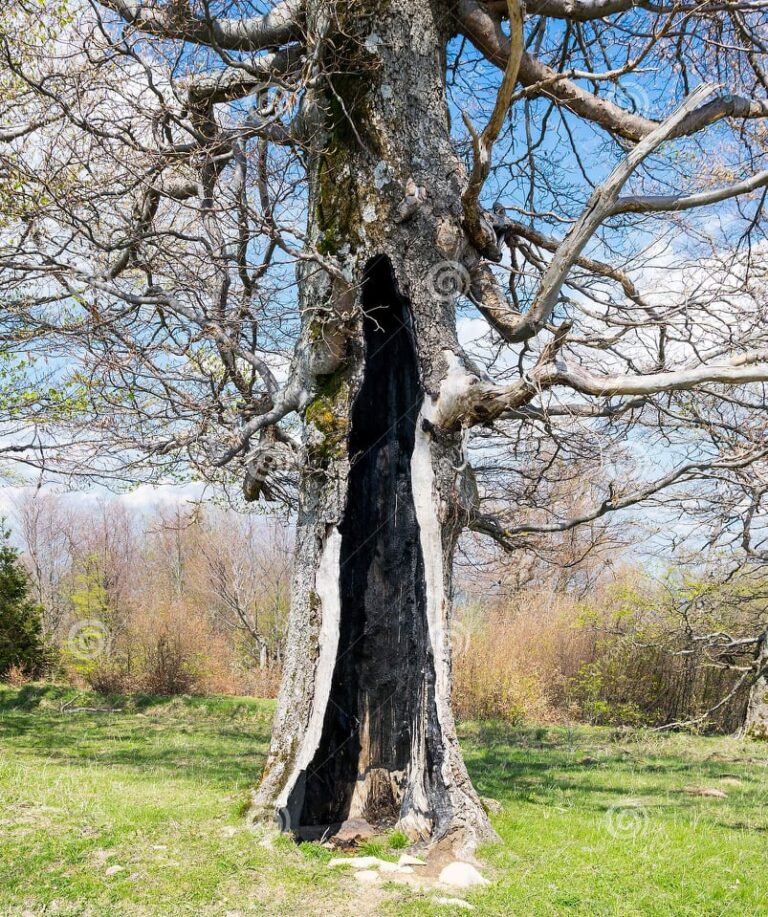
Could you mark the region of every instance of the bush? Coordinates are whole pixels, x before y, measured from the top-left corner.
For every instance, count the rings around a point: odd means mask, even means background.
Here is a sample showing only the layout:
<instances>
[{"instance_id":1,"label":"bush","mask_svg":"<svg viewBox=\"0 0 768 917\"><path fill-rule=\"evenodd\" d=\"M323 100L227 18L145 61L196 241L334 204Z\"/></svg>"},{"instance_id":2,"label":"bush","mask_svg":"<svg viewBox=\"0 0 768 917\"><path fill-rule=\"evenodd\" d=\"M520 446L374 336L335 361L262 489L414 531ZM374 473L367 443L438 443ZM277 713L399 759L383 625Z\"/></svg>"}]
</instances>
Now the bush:
<instances>
[{"instance_id":1,"label":"bush","mask_svg":"<svg viewBox=\"0 0 768 917\"><path fill-rule=\"evenodd\" d=\"M681 635L680 597L665 582L664 587L630 569L609 585L595 588L584 598L540 590L522 589L495 605L464 608L454 631L454 704L457 715L464 719L501 719L510 723L574 721L613 726L661 725L699 716L730 694L739 674L713 665L702 648L692 653ZM706 627L739 634L751 619L747 602L732 602L734 611L716 594ZM745 688L707 720L708 728L731 733L742 724L747 693Z\"/></svg>"},{"instance_id":2,"label":"bush","mask_svg":"<svg viewBox=\"0 0 768 917\"><path fill-rule=\"evenodd\" d=\"M42 630L42 608L32 600L29 594L29 584L27 575L19 561L18 553L8 542L10 532L3 530L0 534L0 613L0 677L6 676L12 672L16 673L16 678L21 673L28 678L39 678L50 665L50 653L46 646Z\"/></svg>"},{"instance_id":3,"label":"bush","mask_svg":"<svg viewBox=\"0 0 768 917\"><path fill-rule=\"evenodd\" d=\"M107 660L97 660L86 670L82 674L83 679L88 687L100 694L108 695L129 693L135 689L136 685L135 679L123 661L106 659Z\"/></svg>"},{"instance_id":4,"label":"bush","mask_svg":"<svg viewBox=\"0 0 768 917\"><path fill-rule=\"evenodd\" d=\"M557 699L562 692L563 662L568 656L568 645L573 638L564 620L569 606L565 598L530 592L491 609L465 608L454 630L454 709L460 719L496 719L520 726L525 720L556 721L563 718L557 709Z\"/></svg>"},{"instance_id":5,"label":"bush","mask_svg":"<svg viewBox=\"0 0 768 917\"><path fill-rule=\"evenodd\" d=\"M200 679L200 671L195 665L195 661L185 649L181 638L176 634L160 633L148 648L144 661L144 670L142 676L142 688L146 693L158 695L174 695L194 693Z\"/></svg>"},{"instance_id":6,"label":"bush","mask_svg":"<svg viewBox=\"0 0 768 917\"><path fill-rule=\"evenodd\" d=\"M28 684L33 680L20 665L13 664L5 673L3 677L4 683L13 688L21 688Z\"/></svg>"}]
</instances>

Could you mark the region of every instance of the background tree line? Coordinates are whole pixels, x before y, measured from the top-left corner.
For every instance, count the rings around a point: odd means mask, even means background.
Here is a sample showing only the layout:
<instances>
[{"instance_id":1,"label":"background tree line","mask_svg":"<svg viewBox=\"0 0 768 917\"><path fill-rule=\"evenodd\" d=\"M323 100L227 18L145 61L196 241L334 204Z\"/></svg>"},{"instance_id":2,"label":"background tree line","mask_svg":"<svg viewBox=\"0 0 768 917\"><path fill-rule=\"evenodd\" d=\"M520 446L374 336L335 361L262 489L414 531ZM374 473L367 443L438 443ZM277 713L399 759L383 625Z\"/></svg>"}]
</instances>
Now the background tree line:
<instances>
[{"instance_id":1,"label":"background tree line","mask_svg":"<svg viewBox=\"0 0 768 917\"><path fill-rule=\"evenodd\" d=\"M137 690L157 694L212 692L274 696L280 680L292 559L290 526L285 520L196 504L135 508L113 499L75 500L63 493L23 491L15 500L10 522L20 552L12 579L25 578L25 599L14 619L16 642L37 635L24 654L7 652L0 663L5 678L17 682L44 675L109 692ZM532 557L509 564L467 542L458 580L459 615L454 638L455 704L461 718L658 726L683 723L724 731L737 731L744 722L766 626L766 582L760 568L693 567L659 564L644 572L628 563L605 564L605 551L615 552L620 535L615 531L585 554L578 543L556 576L548 559ZM13 568L17 552L6 543L4 570Z\"/></svg>"},{"instance_id":2,"label":"background tree line","mask_svg":"<svg viewBox=\"0 0 768 917\"><path fill-rule=\"evenodd\" d=\"M213 507L153 507L150 512L129 508L117 501L76 502L51 492L17 498L11 522L29 575L30 597L41 609L42 631L56 661L48 666L49 674L106 691L142 690L162 694L206 691L273 694L280 668L288 595L290 558L285 527L258 516L222 512ZM14 678L25 674L15 669Z\"/></svg>"}]
</instances>

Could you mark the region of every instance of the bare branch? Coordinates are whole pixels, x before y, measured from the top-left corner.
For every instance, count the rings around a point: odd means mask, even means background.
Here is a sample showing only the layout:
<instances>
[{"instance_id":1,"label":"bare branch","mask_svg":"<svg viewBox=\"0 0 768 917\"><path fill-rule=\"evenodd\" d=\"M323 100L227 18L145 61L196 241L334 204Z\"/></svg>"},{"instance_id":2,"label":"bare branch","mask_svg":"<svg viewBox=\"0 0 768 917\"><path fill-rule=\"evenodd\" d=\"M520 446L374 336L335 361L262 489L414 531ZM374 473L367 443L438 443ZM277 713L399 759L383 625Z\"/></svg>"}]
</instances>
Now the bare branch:
<instances>
[{"instance_id":1,"label":"bare branch","mask_svg":"<svg viewBox=\"0 0 768 917\"><path fill-rule=\"evenodd\" d=\"M615 375L590 372L581 367L569 366L560 360L551 370L534 371L537 379L544 388L555 385L565 385L580 393L605 397L612 396L646 396L663 392L693 389L705 383L734 385L768 381L768 354L764 351L744 355L724 364L704 365L689 369L641 375Z\"/></svg>"},{"instance_id":2,"label":"bare branch","mask_svg":"<svg viewBox=\"0 0 768 917\"><path fill-rule=\"evenodd\" d=\"M284 44L301 36L300 20L302 8L301 0L282 0L263 16L241 19L198 18L178 12L178 4L160 8L135 0L98 0L102 5L117 13L135 28L161 38L179 40L206 45L225 50L255 51Z\"/></svg>"},{"instance_id":3,"label":"bare branch","mask_svg":"<svg viewBox=\"0 0 768 917\"><path fill-rule=\"evenodd\" d=\"M538 90L536 94L542 95L567 108L575 114L600 126L615 135L629 141L638 142L657 128L657 122L625 110L618 106L589 92L529 54L523 53L517 77L522 86ZM462 31L488 60L501 69L505 69L510 53L509 40L502 30L499 16L494 16L477 0L460 0L457 11ZM743 118L768 118L768 100L747 99L732 95L727 95L714 100L697 111L689 112L687 118L678 124L674 136L681 136L693 133L726 117Z\"/></svg>"},{"instance_id":4,"label":"bare branch","mask_svg":"<svg viewBox=\"0 0 768 917\"><path fill-rule=\"evenodd\" d=\"M465 225L472 243L479 252L483 253L496 248L495 235L491 227L485 227L479 203L479 197L490 170L493 146L500 132L509 108L516 81L523 49L523 15L519 0L507 0L507 9L510 25L510 48L502 82L488 123L479 136L475 130L467 114L461 113L472 138L473 148L473 168L466 188L462 196L462 203Z\"/></svg>"},{"instance_id":5,"label":"bare branch","mask_svg":"<svg viewBox=\"0 0 768 917\"><path fill-rule=\"evenodd\" d=\"M636 213L686 210L713 204L768 186L768 170L764 170L745 180L725 187L690 195L660 196L640 196L624 197L617 199L611 211L611 215L631 212Z\"/></svg>"},{"instance_id":6,"label":"bare branch","mask_svg":"<svg viewBox=\"0 0 768 917\"><path fill-rule=\"evenodd\" d=\"M715 91L715 85L702 84L694 90L673 114L635 146L625 158L591 195L581 216L561 243L541 279L537 294L529 310L521 316L509 309L506 316L502 315L497 304L493 306L493 323L507 342L520 342L536 335L545 325L554 310L560 291L569 271L596 230L612 211L620 190L639 165L666 140L673 135L680 122L704 99Z\"/></svg>"}]
</instances>

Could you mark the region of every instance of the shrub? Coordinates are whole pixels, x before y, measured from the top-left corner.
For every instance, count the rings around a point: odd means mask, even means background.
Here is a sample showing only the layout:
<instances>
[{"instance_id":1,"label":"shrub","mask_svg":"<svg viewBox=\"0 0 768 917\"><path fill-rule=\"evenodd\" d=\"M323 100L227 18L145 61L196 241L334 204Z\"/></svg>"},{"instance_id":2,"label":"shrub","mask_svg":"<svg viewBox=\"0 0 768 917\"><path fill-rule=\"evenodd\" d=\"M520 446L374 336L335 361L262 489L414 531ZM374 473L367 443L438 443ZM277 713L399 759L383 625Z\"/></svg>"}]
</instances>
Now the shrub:
<instances>
[{"instance_id":1,"label":"shrub","mask_svg":"<svg viewBox=\"0 0 768 917\"><path fill-rule=\"evenodd\" d=\"M21 666L14 664L4 673L3 682L11 687L20 688L30 683L32 679Z\"/></svg>"},{"instance_id":2,"label":"shrub","mask_svg":"<svg viewBox=\"0 0 768 917\"><path fill-rule=\"evenodd\" d=\"M130 693L136 686L135 679L123 660L101 659L95 661L83 674L83 679L89 688L101 694L109 695Z\"/></svg>"},{"instance_id":3,"label":"shrub","mask_svg":"<svg viewBox=\"0 0 768 917\"><path fill-rule=\"evenodd\" d=\"M519 603L512 601L491 609L465 608L454 631L459 637L454 643L454 705L457 716L463 719L496 719L519 725L526 720L552 721L560 718L553 703L559 692L562 677L556 659L568 634L561 624L562 608L550 595L530 593Z\"/></svg>"},{"instance_id":4,"label":"shrub","mask_svg":"<svg viewBox=\"0 0 768 917\"><path fill-rule=\"evenodd\" d=\"M144 670L142 674L142 688L146 693L160 695L174 695L194 693L200 679L200 670L195 665L195 661L185 649L182 639L176 634L160 633L148 647L144 661Z\"/></svg>"}]
</instances>

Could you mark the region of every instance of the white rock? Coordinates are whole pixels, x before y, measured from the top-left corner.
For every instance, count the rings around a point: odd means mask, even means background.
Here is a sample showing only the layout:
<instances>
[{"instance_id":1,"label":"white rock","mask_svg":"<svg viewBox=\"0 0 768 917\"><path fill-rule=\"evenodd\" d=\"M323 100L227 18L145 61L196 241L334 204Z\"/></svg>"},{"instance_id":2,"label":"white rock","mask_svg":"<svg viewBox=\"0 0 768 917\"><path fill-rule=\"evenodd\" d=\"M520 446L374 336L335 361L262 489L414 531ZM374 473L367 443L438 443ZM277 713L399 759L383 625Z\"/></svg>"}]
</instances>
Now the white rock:
<instances>
[{"instance_id":1,"label":"white rock","mask_svg":"<svg viewBox=\"0 0 768 917\"><path fill-rule=\"evenodd\" d=\"M362 870L366 871L377 870L383 873L410 873L414 871L409 867L383 860L373 856L364 856L360 857L345 857L332 859L328 864L328 868L335 868L341 866L349 866L355 870Z\"/></svg>"},{"instance_id":2,"label":"white rock","mask_svg":"<svg viewBox=\"0 0 768 917\"><path fill-rule=\"evenodd\" d=\"M463 899L446 897L437 897L432 900L437 904L456 907L470 911L475 909L473 905Z\"/></svg>"},{"instance_id":3,"label":"white rock","mask_svg":"<svg viewBox=\"0 0 768 917\"><path fill-rule=\"evenodd\" d=\"M439 876L439 882L456 888L469 888L474 886L485 885L489 884L488 880L483 877L473 865L464 862L456 861L444 867Z\"/></svg>"},{"instance_id":4,"label":"white rock","mask_svg":"<svg viewBox=\"0 0 768 917\"><path fill-rule=\"evenodd\" d=\"M398 864L387 861L379 860L378 867L381 872L392 873L396 873L413 872L409 867L402 867Z\"/></svg>"},{"instance_id":5,"label":"white rock","mask_svg":"<svg viewBox=\"0 0 768 917\"><path fill-rule=\"evenodd\" d=\"M398 860L398 864L400 867L411 866L426 866L426 862L408 854L402 854Z\"/></svg>"},{"instance_id":6,"label":"white rock","mask_svg":"<svg viewBox=\"0 0 768 917\"><path fill-rule=\"evenodd\" d=\"M358 870L355 874L355 878L362 883L367 884L375 884L381 881L379 873L374 870Z\"/></svg>"},{"instance_id":7,"label":"white rock","mask_svg":"<svg viewBox=\"0 0 768 917\"><path fill-rule=\"evenodd\" d=\"M125 868L119 865L115 864L115 865L108 867L105 871L105 876L111 876L115 875L120 872Z\"/></svg>"}]
</instances>

